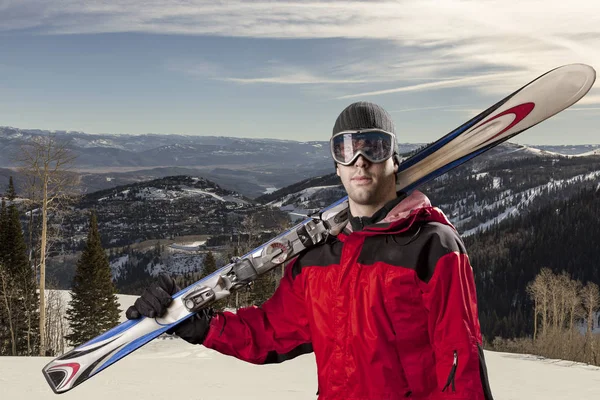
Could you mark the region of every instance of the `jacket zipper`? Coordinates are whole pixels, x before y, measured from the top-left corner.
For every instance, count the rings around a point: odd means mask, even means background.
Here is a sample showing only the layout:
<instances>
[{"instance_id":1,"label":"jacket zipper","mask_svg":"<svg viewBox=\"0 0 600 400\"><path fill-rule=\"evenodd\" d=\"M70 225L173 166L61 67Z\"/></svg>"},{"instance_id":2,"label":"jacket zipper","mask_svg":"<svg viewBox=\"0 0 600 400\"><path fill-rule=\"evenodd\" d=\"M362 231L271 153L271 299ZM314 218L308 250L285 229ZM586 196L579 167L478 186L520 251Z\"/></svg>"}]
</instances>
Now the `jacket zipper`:
<instances>
[{"instance_id":1,"label":"jacket zipper","mask_svg":"<svg viewBox=\"0 0 600 400\"><path fill-rule=\"evenodd\" d=\"M453 355L454 357L452 367L448 377L448 379L442 391L443 393L450 385L451 384L452 386L452 391L456 393L455 382L455 376L457 368L458 362L458 355L457 350L454 350Z\"/></svg>"}]
</instances>

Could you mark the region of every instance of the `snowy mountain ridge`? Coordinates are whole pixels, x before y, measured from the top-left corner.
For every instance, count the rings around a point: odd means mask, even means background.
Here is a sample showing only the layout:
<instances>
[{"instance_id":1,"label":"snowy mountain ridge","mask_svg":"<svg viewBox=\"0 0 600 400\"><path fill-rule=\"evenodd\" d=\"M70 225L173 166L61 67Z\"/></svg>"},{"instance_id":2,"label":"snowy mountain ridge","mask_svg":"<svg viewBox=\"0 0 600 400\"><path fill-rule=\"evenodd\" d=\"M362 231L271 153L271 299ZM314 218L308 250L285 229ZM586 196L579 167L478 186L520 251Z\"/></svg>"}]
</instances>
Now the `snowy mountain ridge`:
<instances>
[{"instance_id":1,"label":"snowy mountain ridge","mask_svg":"<svg viewBox=\"0 0 600 400\"><path fill-rule=\"evenodd\" d=\"M527 212L533 207L537 207L556 199L565 199L584 187L600 188L600 157L595 155L596 149L584 157L565 156L553 154L526 146L508 146L491 156L480 157L477 161L455 169L418 189L427 195L434 205L442 209L450 220L463 235L469 236L505 219ZM342 185L330 185L339 179L333 174L315 179L293 185L297 190L283 189L263 198L269 200L267 204L278 207L293 214L301 214L305 215L315 212L345 195ZM514 152L527 153L529 157L513 158L506 155ZM272 198L279 193L280 197Z\"/></svg>"}]
</instances>

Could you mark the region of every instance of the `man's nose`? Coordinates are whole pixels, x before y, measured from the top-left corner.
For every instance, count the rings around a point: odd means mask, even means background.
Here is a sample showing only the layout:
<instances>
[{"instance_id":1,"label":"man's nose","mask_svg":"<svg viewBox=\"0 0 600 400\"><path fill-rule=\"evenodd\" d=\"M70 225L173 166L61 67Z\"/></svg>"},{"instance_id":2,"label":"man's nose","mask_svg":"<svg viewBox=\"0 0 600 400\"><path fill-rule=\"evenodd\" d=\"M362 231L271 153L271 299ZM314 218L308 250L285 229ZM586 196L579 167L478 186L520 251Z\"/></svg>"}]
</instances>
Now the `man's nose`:
<instances>
[{"instance_id":1,"label":"man's nose","mask_svg":"<svg viewBox=\"0 0 600 400\"><path fill-rule=\"evenodd\" d=\"M361 168L365 168L369 166L370 164L370 163L362 154L358 156L354 164L355 167Z\"/></svg>"}]
</instances>

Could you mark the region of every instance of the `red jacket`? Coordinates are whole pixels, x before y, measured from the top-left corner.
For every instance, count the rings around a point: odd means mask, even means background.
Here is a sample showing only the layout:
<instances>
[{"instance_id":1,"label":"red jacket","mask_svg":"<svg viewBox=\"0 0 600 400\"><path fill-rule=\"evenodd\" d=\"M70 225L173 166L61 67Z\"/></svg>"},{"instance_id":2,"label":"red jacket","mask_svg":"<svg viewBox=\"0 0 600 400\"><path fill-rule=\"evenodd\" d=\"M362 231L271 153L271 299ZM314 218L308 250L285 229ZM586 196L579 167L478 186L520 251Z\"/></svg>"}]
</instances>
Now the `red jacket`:
<instances>
[{"instance_id":1,"label":"red jacket","mask_svg":"<svg viewBox=\"0 0 600 400\"><path fill-rule=\"evenodd\" d=\"M223 312L213 318L204 346L255 364L280 362L313 350L318 364L319 400L447 399L482 400L491 398L483 355L472 268L460 237L440 210L431 206L427 197L416 191L410 196L402 201L380 222L358 231L343 233L323 244L307 250L289 263L286 273L274 295L260 307L242 308L235 313Z\"/></svg>"}]
</instances>

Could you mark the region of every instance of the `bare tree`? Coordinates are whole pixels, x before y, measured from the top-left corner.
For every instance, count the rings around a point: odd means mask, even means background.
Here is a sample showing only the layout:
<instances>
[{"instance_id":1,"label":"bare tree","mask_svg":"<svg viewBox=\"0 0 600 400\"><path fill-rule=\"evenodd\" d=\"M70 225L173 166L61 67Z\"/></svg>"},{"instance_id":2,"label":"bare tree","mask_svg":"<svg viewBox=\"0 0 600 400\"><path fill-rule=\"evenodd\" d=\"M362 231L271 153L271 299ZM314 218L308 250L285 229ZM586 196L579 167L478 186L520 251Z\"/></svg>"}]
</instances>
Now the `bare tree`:
<instances>
[{"instance_id":1,"label":"bare tree","mask_svg":"<svg viewBox=\"0 0 600 400\"><path fill-rule=\"evenodd\" d=\"M592 335L594 316L600 305L600 291L598 285L590 281L582 290L582 303L587 315L587 326L586 337L589 351L587 357L589 362L594 363L597 361L595 352L596 352L594 339Z\"/></svg>"},{"instance_id":2,"label":"bare tree","mask_svg":"<svg viewBox=\"0 0 600 400\"><path fill-rule=\"evenodd\" d=\"M567 272L563 271L560 275L556 276L555 284L558 300L558 312L556 326L557 324L557 329L561 329L565 327L568 314L570 313L571 306L571 302L569 298L571 292L572 280Z\"/></svg>"},{"instance_id":3,"label":"bare tree","mask_svg":"<svg viewBox=\"0 0 600 400\"><path fill-rule=\"evenodd\" d=\"M45 332L46 336L45 340L47 351L53 354L57 354L64 353L66 346L66 341L64 338L68 333L67 329L68 325L65 318L66 312L66 301L61 294L62 291L56 290L48 290L46 293L46 327Z\"/></svg>"},{"instance_id":4,"label":"bare tree","mask_svg":"<svg viewBox=\"0 0 600 400\"><path fill-rule=\"evenodd\" d=\"M16 327L14 323L13 313L16 311L13 303L14 293L14 283L10 282L10 275L4 267L2 263L0 263L0 291L2 304L5 309L8 325L7 329L10 335L10 341L11 345L10 354L16 357L17 353L17 346Z\"/></svg>"},{"instance_id":5,"label":"bare tree","mask_svg":"<svg viewBox=\"0 0 600 400\"><path fill-rule=\"evenodd\" d=\"M45 341L46 337L45 329L46 325L45 284L46 260L48 252L47 246L48 228L48 216L50 211L60 206L61 202L68 199L74 192L79 180L78 176L72 172L76 157L70 150L69 142L57 139L55 133L47 136L38 136L32 139L22 146L17 158L23 172L29 180L28 185L34 196L34 201L37 196L41 210L41 224L39 270L40 312L39 328L40 340L39 355L45 355L46 347Z\"/></svg>"},{"instance_id":6,"label":"bare tree","mask_svg":"<svg viewBox=\"0 0 600 400\"><path fill-rule=\"evenodd\" d=\"M534 313L534 340L536 339L538 330L537 326L538 316L541 316L541 332L543 335L548 327L549 312L551 295L550 291L551 289L551 283L553 279L553 274L551 270L547 268L543 268L532 282L531 281L526 290L534 301L535 312Z\"/></svg>"},{"instance_id":7,"label":"bare tree","mask_svg":"<svg viewBox=\"0 0 600 400\"><path fill-rule=\"evenodd\" d=\"M570 280L567 289L566 293L567 297L567 305L569 309L569 314L570 318L569 325L569 330L571 337L575 326L575 320L582 316L582 310L581 306L582 302L581 294L583 286L581 281Z\"/></svg>"},{"instance_id":8,"label":"bare tree","mask_svg":"<svg viewBox=\"0 0 600 400\"><path fill-rule=\"evenodd\" d=\"M593 325L595 312L597 311L600 305L600 291L598 285L590 281L582 290L582 303L585 310L587 322L587 333L590 335L594 327Z\"/></svg>"}]
</instances>

